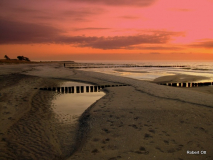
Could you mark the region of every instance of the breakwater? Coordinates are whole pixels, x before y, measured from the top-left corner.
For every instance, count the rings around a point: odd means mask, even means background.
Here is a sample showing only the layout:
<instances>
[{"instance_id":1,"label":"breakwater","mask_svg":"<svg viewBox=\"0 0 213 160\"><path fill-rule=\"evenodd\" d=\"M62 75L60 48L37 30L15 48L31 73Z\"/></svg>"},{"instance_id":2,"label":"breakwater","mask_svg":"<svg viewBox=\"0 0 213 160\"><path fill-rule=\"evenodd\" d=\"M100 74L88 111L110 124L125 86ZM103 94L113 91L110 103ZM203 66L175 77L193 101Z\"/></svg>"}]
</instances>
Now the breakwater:
<instances>
[{"instance_id":1,"label":"breakwater","mask_svg":"<svg viewBox=\"0 0 213 160\"><path fill-rule=\"evenodd\" d=\"M78 93L93 92L98 92L102 89L106 88L107 87L115 87L128 86L130 85L124 84L119 84L117 85L106 85L90 86L92 85L88 86L77 86L61 87L49 87L39 88L41 90L48 91L54 91L58 93ZM34 88L34 89L38 89L38 88Z\"/></svg>"}]
</instances>

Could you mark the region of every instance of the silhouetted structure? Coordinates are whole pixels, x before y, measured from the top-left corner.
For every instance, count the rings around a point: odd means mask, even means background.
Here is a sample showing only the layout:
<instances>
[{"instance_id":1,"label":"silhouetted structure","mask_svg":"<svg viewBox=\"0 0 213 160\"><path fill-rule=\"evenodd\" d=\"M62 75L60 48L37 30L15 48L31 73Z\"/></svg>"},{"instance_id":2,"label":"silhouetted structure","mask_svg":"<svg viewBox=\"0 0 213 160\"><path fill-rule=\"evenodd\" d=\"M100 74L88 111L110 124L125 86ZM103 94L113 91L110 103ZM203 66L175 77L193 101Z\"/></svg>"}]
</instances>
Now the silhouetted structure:
<instances>
[{"instance_id":1,"label":"silhouetted structure","mask_svg":"<svg viewBox=\"0 0 213 160\"><path fill-rule=\"evenodd\" d=\"M31 60L27 57L21 56L17 56L18 60L30 61Z\"/></svg>"},{"instance_id":2,"label":"silhouetted structure","mask_svg":"<svg viewBox=\"0 0 213 160\"><path fill-rule=\"evenodd\" d=\"M10 58L6 55L3 57L8 60L10 60Z\"/></svg>"}]
</instances>

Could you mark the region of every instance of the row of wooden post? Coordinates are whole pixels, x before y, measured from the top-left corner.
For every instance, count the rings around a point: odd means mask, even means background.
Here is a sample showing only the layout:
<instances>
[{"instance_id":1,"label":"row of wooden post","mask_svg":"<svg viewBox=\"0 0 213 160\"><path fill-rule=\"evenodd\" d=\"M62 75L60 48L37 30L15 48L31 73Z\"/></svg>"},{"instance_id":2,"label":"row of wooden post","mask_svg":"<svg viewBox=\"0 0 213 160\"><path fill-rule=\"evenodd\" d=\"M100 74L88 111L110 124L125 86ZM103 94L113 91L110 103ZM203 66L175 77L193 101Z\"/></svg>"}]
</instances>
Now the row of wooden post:
<instances>
[{"instance_id":1,"label":"row of wooden post","mask_svg":"<svg viewBox=\"0 0 213 160\"><path fill-rule=\"evenodd\" d=\"M99 65L95 66L87 66L81 65L83 66L78 65L80 66L70 66L67 68L122 68L137 67L178 67L182 68L187 66L155 66L147 65L143 66L137 65L127 65L115 66L117 65L111 66L113 65L109 66L111 65L107 66L108 65L102 66L97 66Z\"/></svg>"},{"instance_id":2,"label":"row of wooden post","mask_svg":"<svg viewBox=\"0 0 213 160\"><path fill-rule=\"evenodd\" d=\"M184 83L162 83L159 85L164 85L178 87L193 87L208 86L213 85L213 82L200 82L194 83L196 82L192 83L188 82L189 83L186 82Z\"/></svg>"},{"instance_id":3,"label":"row of wooden post","mask_svg":"<svg viewBox=\"0 0 213 160\"><path fill-rule=\"evenodd\" d=\"M121 84L123 85L109 85L93 86L80 86L64 87L50 87L40 88L40 90L54 91L60 93L84 93L86 89L86 92L98 92L102 89L106 88L107 87L114 87L125 86L129 86L125 84Z\"/></svg>"}]
</instances>

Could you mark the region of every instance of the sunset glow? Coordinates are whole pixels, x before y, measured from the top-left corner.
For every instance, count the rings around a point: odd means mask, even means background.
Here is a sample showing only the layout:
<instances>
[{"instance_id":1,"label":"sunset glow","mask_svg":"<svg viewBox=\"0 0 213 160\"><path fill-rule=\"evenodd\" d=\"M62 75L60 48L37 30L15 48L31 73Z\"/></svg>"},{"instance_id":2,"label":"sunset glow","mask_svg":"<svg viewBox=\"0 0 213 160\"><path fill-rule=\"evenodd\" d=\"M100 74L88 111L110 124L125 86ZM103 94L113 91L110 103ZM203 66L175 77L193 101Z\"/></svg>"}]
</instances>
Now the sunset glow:
<instances>
[{"instance_id":1,"label":"sunset glow","mask_svg":"<svg viewBox=\"0 0 213 160\"><path fill-rule=\"evenodd\" d=\"M119 0L115 1L111 0L44 0L40 1L24 0L14 1L16 0L1 0L0 5L0 59L7 55L12 58L16 58L17 55L24 55L29 57L33 60L130 60L213 60L213 25L212 20L213 14L212 10L213 6L213 0L190 0L186 1L182 0L177 1L165 0Z\"/></svg>"}]
</instances>

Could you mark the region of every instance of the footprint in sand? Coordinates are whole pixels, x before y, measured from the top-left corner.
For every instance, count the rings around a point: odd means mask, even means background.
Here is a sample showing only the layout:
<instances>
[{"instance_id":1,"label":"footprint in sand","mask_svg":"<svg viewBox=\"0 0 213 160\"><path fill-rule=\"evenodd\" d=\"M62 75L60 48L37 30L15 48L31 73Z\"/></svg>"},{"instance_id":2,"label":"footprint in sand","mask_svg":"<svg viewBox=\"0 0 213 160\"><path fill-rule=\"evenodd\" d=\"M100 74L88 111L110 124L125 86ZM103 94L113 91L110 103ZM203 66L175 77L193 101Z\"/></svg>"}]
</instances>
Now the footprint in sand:
<instances>
[{"instance_id":1,"label":"footprint in sand","mask_svg":"<svg viewBox=\"0 0 213 160\"><path fill-rule=\"evenodd\" d=\"M105 129L101 129L107 133L111 133L110 132L109 130L104 128Z\"/></svg>"},{"instance_id":2,"label":"footprint in sand","mask_svg":"<svg viewBox=\"0 0 213 160\"><path fill-rule=\"evenodd\" d=\"M95 154L99 152L97 149L95 149L90 153L94 153Z\"/></svg>"},{"instance_id":3,"label":"footprint in sand","mask_svg":"<svg viewBox=\"0 0 213 160\"><path fill-rule=\"evenodd\" d=\"M145 154L145 155L149 154L149 151L146 151L145 147L141 147L140 146L139 151L135 151L135 153L140 154Z\"/></svg>"},{"instance_id":4,"label":"footprint in sand","mask_svg":"<svg viewBox=\"0 0 213 160\"><path fill-rule=\"evenodd\" d=\"M149 129L149 132L154 133L155 133L155 130L151 129Z\"/></svg>"},{"instance_id":5,"label":"footprint in sand","mask_svg":"<svg viewBox=\"0 0 213 160\"><path fill-rule=\"evenodd\" d=\"M152 138L154 136L150 136L152 135L146 133L144 136L144 139Z\"/></svg>"}]
</instances>

